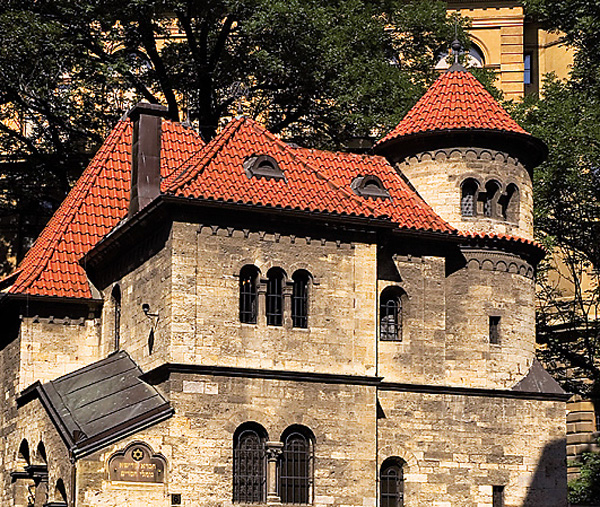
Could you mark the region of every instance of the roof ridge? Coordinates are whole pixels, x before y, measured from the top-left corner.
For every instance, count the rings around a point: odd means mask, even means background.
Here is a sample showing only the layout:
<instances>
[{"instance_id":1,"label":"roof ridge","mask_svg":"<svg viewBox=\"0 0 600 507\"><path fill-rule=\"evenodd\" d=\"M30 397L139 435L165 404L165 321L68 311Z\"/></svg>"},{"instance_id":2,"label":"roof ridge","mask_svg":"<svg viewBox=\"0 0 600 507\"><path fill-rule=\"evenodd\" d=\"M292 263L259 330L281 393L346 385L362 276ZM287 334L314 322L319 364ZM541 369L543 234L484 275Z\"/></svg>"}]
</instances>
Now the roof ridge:
<instances>
[{"instance_id":1,"label":"roof ridge","mask_svg":"<svg viewBox=\"0 0 600 507\"><path fill-rule=\"evenodd\" d=\"M18 276L14 284L10 287L9 292L15 292L30 288L32 282L46 267L64 234L66 228L70 222L67 217L72 217L74 212L79 210L84 201L83 199L77 199L97 178L102 167L101 160L105 160L113 152L117 145L113 140L123 133L123 127L127 123L123 120L119 120L105 141L84 171L76 184L67 195L65 199L50 219L46 227L50 226L55 217L58 221L57 227L49 229L53 233L44 240L45 247L42 252L42 258L35 264L35 268L21 281ZM29 256L36 254L43 243L38 246L36 242L20 264L26 264ZM71 207L72 202L78 202L77 206ZM41 234L38 240L43 239Z\"/></svg>"},{"instance_id":2,"label":"roof ridge","mask_svg":"<svg viewBox=\"0 0 600 507\"><path fill-rule=\"evenodd\" d=\"M165 192L173 191L178 187L185 184L198 175L202 173L207 164L213 156L239 128L244 120L244 116L233 120L228 123L223 131L222 131L207 144L196 154L201 154L197 164L192 164L193 155L188 161L192 166L189 171L183 170L174 176L172 172L169 177L165 178ZM168 182L170 176L173 176L172 180Z\"/></svg>"}]
</instances>

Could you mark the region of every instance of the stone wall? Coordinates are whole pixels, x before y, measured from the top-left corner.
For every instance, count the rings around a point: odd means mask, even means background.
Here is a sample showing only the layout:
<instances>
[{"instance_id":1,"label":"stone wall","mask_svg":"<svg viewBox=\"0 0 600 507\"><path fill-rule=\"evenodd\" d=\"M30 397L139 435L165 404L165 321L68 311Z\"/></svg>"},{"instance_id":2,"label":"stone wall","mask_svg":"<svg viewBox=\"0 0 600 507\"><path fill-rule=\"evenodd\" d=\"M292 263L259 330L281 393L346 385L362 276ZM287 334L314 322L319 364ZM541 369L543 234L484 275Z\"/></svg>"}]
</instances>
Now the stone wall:
<instances>
[{"instance_id":1,"label":"stone wall","mask_svg":"<svg viewBox=\"0 0 600 507\"><path fill-rule=\"evenodd\" d=\"M246 421L259 424L268 432L268 441L278 441L285 430L293 425L303 425L314 434L314 487L311 503L318 507L339 506L374 507L376 499L376 394L374 386L332 384L286 380L173 374L163 389L168 392L176 413L173 418L82 460L78 465L79 507L166 506L171 494L181 494L183 507L208 506L228 506L232 504L233 438L235 430ZM167 485L147 485L136 483L110 483L107 479L106 465L111 455L134 441L144 441L166 458L168 466Z\"/></svg>"},{"instance_id":2,"label":"stone wall","mask_svg":"<svg viewBox=\"0 0 600 507\"><path fill-rule=\"evenodd\" d=\"M405 507L490 507L492 503L492 486L505 486L505 507L564 507L566 503L565 419L564 403L556 402L465 395L380 391L379 399L385 418L379 420L379 464L389 457L397 456L406 462Z\"/></svg>"}]
</instances>

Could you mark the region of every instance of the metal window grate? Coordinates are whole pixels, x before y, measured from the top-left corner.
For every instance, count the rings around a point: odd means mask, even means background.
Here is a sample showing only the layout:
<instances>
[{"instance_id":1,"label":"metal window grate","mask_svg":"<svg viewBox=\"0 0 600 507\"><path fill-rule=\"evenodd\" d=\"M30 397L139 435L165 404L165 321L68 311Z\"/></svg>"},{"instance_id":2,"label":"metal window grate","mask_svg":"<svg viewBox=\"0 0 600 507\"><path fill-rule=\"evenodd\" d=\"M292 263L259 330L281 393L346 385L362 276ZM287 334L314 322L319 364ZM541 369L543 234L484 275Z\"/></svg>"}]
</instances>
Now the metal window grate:
<instances>
[{"instance_id":1,"label":"metal window grate","mask_svg":"<svg viewBox=\"0 0 600 507\"><path fill-rule=\"evenodd\" d=\"M477 191L477 186L475 182L471 180L467 180L462 186L461 205L461 212L462 216L469 217L475 216L475 199Z\"/></svg>"},{"instance_id":2,"label":"metal window grate","mask_svg":"<svg viewBox=\"0 0 600 507\"><path fill-rule=\"evenodd\" d=\"M238 436L234 450L234 476L233 501L239 503L261 503L265 501L266 478L266 458L264 442L256 432L252 430L245 430Z\"/></svg>"},{"instance_id":3,"label":"metal window grate","mask_svg":"<svg viewBox=\"0 0 600 507\"><path fill-rule=\"evenodd\" d=\"M239 308L240 314L240 322L244 323L255 324L257 316L257 307L256 272L250 269L243 269L240 275L240 304Z\"/></svg>"},{"instance_id":4,"label":"metal window grate","mask_svg":"<svg viewBox=\"0 0 600 507\"><path fill-rule=\"evenodd\" d=\"M401 341L401 299L398 297L386 297L382 296L380 307L380 339L384 341Z\"/></svg>"},{"instance_id":5,"label":"metal window grate","mask_svg":"<svg viewBox=\"0 0 600 507\"><path fill-rule=\"evenodd\" d=\"M267 325L278 326L282 326L283 316L283 275L277 271L269 275L267 286L266 305L266 309Z\"/></svg>"},{"instance_id":6,"label":"metal window grate","mask_svg":"<svg viewBox=\"0 0 600 507\"><path fill-rule=\"evenodd\" d=\"M302 328L308 328L308 278L304 275L300 274L294 276L292 299L292 319L293 327Z\"/></svg>"},{"instance_id":7,"label":"metal window grate","mask_svg":"<svg viewBox=\"0 0 600 507\"><path fill-rule=\"evenodd\" d=\"M279 491L282 503L297 504L308 504L310 500L312 458L310 444L307 438L303 435L299 433L292 433L286 438L282 454L279 478Z\"/></svg>"},{"instance_id":8,"label":"metal window grate","mask_svg":"<svg viewBox=\"0 0 600 507\"><path fill-rule=\"evenodd\" d=\"M493 344L500 344L500 317L492 316L489 319L489 342Z\"/></svg>"},{"instance_id":9,"label":"metal window grate","mask_svg":"<svg viewBox=\"0 0 600 507\"><path fill-rule=\"evenodd\" d=\"M404 503L404 494L403 472L402 467L395 463L384 464L382 467L380 479L381 498L380 507L403 507Z\"/></svg>"}]
</instances>

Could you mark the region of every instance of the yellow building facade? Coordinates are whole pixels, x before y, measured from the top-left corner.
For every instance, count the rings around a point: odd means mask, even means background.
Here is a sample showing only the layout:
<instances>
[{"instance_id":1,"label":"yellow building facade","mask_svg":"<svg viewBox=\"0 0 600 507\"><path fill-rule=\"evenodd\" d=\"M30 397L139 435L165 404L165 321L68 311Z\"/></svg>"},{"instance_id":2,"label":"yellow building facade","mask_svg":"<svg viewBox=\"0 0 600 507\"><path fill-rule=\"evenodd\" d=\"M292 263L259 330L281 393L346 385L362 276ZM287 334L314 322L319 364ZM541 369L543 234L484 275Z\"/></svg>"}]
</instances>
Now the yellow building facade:
<instances>
[{"instance_id":1,"label":"yellow building facade","mask_svg":"<svg viewBox=\"0 0 600 507\"><path fill-rule=\"evenodd\" d=\"M484 67L494 70L498 76L497 86L503 91L507 99L519 99L528 93L534 93L540 90L545 74L553 72L560 78L567 78L573 62L573 50L565 44L561 35L545 31L527 17L521 2L512 0L454 0L447 3L449 11L471 19L472 24L469 33L474 46L472 52Z\"/></svg>"}]
</instances>

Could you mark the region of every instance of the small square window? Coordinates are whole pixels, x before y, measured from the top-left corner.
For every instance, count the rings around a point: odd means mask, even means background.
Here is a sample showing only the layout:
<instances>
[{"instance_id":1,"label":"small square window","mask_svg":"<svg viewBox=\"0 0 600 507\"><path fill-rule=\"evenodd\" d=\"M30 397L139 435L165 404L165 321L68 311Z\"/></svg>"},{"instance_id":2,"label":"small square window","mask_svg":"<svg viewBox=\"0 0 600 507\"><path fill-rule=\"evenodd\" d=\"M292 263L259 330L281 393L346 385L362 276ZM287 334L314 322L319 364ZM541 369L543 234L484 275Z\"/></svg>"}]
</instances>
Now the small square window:
<instances>
[{"instance_id":1,"label":"small square window","mask_svg":"<svg viewBox=\"0 0 600 507\"><path fill-rule=\"evenodd\" d=\"M171 494L171 505L174 506L178 506L182 504L182 495L180 494Z\"/></svg>"},{"instance_id":2,"label":"small square window","mask_svg":"<svg viewBox=\"0 0 600 507\"><path fill-rule=\"evenodd\" d=\"M492 344L500 344L500 317L496 316L489 316L489 342Z\"/></svg>"},{"instance_id":3,"label":"small square window","mask_svg":"<svg viewBox=\"0 0 600 507\"><path fill-rule=\"evenodd\" d=\"M492 496L492 507L504 507L504 486L500 486L496 485L494 487L493 485Z\"/></svg>"}]
</instances>

